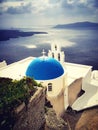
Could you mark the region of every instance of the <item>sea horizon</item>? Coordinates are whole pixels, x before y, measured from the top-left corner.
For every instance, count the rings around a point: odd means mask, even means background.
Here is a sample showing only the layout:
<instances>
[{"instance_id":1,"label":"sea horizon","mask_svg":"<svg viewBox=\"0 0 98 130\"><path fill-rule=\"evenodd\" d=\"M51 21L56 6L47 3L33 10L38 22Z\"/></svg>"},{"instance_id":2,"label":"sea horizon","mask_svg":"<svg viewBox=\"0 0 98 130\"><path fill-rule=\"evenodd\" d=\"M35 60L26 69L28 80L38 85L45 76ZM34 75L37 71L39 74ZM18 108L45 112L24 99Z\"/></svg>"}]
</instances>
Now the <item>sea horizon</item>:
<instances>
[{"instance_id":1,"label":"sea horizon","mask_svg":"<svg viewBox=\"0 0 98 130\"><path fill-rule=\"evenodd\" d=\"M55 43L61 46L62 51L64 51L65 55L65 62L68 62L80 64L89 65L93 66L93 69L97 69L98 71L98 56L97 58L98 52L98 36L97 38L98 31L97 29L91 30L87 30L63 29L55 29L49 26L45 26L45 27L32 28L14 28L16 29L23 31L27 31L28 32L30 31L41 32L39 31L48 33L46 34L35 34L31 36L26 37L10 38L9 40L5 41L0 41L0 50L1 48L0 55L0 62L4 60L6 60L7 63L10 64L14 62L18 61L30 56L38 57L42 55L41 53L43 49L48 53L48 51L51 47L52 46L50 45ZM9 29L15 29L13 28L11 28Z\"/></svg>"}]
</instances>

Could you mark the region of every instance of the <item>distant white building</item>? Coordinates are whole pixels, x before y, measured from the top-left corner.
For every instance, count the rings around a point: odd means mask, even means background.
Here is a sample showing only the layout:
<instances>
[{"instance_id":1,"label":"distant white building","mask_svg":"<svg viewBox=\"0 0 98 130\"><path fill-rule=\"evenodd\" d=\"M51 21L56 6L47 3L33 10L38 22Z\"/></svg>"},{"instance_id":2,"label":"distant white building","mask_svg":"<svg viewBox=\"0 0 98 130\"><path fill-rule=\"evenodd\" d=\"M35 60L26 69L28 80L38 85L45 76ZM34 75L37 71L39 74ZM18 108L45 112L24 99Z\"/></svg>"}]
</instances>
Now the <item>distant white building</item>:
<instances>
[{"instance_id":1,"label":"distant white building","mask_svg":"<svg viewBox=\"0 0 98 130\"><path fill-rule=\"evenodd\" d=\"M4 65L1 64L0 71L0 77L8 77L14 79L20 79L25 76L28 76L34 78L37 82L41 82L43 85L47 87L47 95L52 98L54 98L58 96L63 92L64 92L64 103L65 109L69 106L68 93L68 86L74 82L77 79L81 77L83 78L82 85L82 89L86 90L85 91L85 94L84 94L77 99L72 105L71 107L75 110L80 110L93 106L98 105L98 71L93 71L92 73L92 66L90 66L78 64L69 63L65 62L65 55L64 53L58 45L54 44L52 44L51 49L48 53L48 56L45 56L45 52L43 50L43 54L42 56L37 58L35 57L29 57L20 61L7 65L4 63L3 62Z\"/></svg>"}]
</instances>

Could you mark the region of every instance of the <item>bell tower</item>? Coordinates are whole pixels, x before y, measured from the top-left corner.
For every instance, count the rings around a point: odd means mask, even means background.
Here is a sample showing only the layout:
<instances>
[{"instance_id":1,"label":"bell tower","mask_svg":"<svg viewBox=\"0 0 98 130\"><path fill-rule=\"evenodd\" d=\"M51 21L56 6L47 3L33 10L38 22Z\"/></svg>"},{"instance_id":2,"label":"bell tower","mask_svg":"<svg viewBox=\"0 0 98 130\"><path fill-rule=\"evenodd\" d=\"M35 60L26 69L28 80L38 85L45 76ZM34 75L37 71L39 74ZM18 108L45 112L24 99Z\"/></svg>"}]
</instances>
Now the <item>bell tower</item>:
<instances>
[{"instance_id":1,"label":"bell tower","mask_svg":"<svg viewBox=\"0 0 98 130\"><path fill-rule=\"evenodd\" d=\"M63 51L61 51L61 47L60 46L56 44L52 44L51 46L51 50L49 50L48 55L48 57L50 57L54 58L60 62L62 65L64 63L65 59L65 55Z\"/></svg>"}]
</instances>

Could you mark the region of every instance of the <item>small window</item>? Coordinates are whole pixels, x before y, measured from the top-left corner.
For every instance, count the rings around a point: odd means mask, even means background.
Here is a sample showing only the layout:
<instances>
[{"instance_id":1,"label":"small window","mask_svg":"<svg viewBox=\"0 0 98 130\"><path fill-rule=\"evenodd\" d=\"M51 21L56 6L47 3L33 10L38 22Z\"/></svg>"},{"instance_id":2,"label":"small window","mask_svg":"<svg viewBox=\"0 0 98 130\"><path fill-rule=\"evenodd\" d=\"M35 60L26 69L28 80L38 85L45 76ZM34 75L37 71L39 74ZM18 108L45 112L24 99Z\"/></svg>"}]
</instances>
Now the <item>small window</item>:
<instances>
[{"instance_id":1,"label":"small window","mask_svg":"<svg viewBox=\"0 0 98 130\"><path fill-rule=\"evenodd\" d=\"M57 52L57 46L55 44L55 49Z\"/></svg>"},{"instance_id":2,"label":"small window","mask_svg":"<svg viewBox=\"0 0 98 130\"><path fill-rule=\"evenodd\" d=\"M52 53L52 58L54 58L54 53Z\"/></svg>"},{"instance_id":3,"label":"small window","mask_svg":"<svg viewBox=\"0 0 98 130\"><path fill-rule=\"evenodd\" d=\"M52 83L49 83L48 86L48 91L52 91Z\"/></svg>"},{"instance_id":4,"label":"small window","mask_svg":"<svg viewBox=\"0 0 98 130\"><path fill-rule=\"evenodd\" d=\"M58 59L60 62L60 53L58 53Z\"/></svg>"}]
</instances>

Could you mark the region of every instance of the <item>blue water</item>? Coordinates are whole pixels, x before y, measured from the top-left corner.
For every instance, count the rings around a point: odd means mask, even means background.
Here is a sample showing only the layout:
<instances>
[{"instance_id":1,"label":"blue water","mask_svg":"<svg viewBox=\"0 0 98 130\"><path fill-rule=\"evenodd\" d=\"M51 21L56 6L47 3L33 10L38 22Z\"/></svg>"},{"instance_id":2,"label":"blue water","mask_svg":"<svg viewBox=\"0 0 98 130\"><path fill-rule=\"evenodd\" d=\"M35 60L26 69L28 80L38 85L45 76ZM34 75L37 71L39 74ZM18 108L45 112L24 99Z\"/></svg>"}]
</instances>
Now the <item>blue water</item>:
<instances>
[{"instance_id":1,"label":"blue water","mask_svg":"<svg viewBox=\"0 0 98 130\"><path fill-rule=\"evenodd\" d=\"M65 53L65 61L69 62L82 64L91 65L93 66L93 69L98 69L98 30L76 30L56 29L48 28L44 27L46 28L29 28L22 29L20 30L31 31L43 31L49 33L47 34L38 34L28 37L22 37L11 39L7 41L0 41L0 61L5 60L6 60L8 64L9 64L27 57L30 56L39 56L43 55L41 53L44 48L47 53L52 43L56 43L62 46L62 49Z\"/></svg>"}]
</instances>

